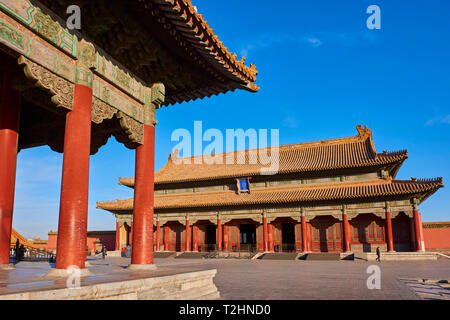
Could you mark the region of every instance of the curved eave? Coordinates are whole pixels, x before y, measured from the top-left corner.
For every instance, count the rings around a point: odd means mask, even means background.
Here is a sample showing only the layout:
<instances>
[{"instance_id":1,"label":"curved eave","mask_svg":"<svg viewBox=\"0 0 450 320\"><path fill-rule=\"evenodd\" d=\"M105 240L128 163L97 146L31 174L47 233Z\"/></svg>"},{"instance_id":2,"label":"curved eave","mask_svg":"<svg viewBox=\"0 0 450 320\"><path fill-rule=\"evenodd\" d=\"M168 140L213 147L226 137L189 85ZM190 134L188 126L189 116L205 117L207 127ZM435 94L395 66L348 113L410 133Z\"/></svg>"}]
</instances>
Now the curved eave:
<instances>
[{"instance_id":1,"label":"curved eave","mask_svg":"<svg viewBox=\"0 0 450 320\"><path fill-rule=\"evenodd\" d=\"M403 180L379 180L359 182L347 182L336 184L328 184L309 186L300 186L280 187L256 189L250 194L237 195L232 191L211 192L168 195L159 196L155 197L155 209L184 209L215 207L229 207L270 204L275 205L299 203L311 203L327 201L346 201L370 199L382 197L398 196L405 197L405 196L418 198L422 202L443 186L442 178L418 180L407 181ZM111 212L128 211L133 210L133 199L104 202L98 202L97 207Z\"/></svg>"},{"instance_id":2,"label":"curved eave","mask_svg":"<svg viewBox=\"0 0 450 320\"><path fill-rule=\"evenodd\" d=\"M245 65L245 59L238 60L236 54L232 54L222 43L202 15L197 13L196 9L189 0L152 0L158 7L166 19L163 23L170 23L172 29L181 35L182 39L197 51L205 60L226 77L243 85L253 92L258 91L258 87L254 84L258 72L253 64L249 67Z\"/></svg>"}]
</instances>

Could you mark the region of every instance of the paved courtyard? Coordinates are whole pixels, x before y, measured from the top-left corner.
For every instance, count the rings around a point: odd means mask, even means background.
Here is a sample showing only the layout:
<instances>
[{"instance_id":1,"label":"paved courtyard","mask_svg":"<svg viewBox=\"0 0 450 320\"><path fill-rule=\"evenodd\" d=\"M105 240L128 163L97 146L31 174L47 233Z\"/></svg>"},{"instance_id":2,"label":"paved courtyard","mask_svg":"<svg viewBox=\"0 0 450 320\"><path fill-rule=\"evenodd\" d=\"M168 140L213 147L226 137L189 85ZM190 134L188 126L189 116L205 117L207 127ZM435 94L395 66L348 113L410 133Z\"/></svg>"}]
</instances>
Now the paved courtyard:
<instances>
[{"instance_id":1,"label":"paved courtyard","mask_svg":"<svg viewBox=\"0 0 450 320\"><path fill-rule=\"evenodd\" d=\"M214 281L223 299L251 300L256 299L267 300L344 299L450 299L450 289L447 284L435 283L435 280L450 280L450 259L442 259L435 261L372 262L360 261L307 261L224 259L179 259L168 258L154 260L159 269L153 273L161 275L208 269L217 269L218 271ZM0 275L0 292L29 288L34 286L36 290L53 288L62 285L65 281L58 281L49 283L49 279L43 279L42 275L49 271L50 267L48 263L32 263L22 262L11 272L2 271ZM84 284L131 279L130 275L122 268L129 264L131 260L124 258L108 258L104 261L94 257L90 267L97 275L84 280ZM369 290L367 286L367 280L371 274L367 274L367 268L375 264L381 268L381 288ZM149 276L145 274L137 274L131 278Z\"/></svg>"},{"instance_id":2,"label":"paved courtyard","mask_svg":"<svg viewBox=\"0 0 450 320\"><path fill-rule=\"evenodd\" d=\"M418 279L446 280L450 281L450 260L424 261L385 262L345 261L311 261L261 260L216 259L200 260L160 259L155 262L161 266L168 266L181 268L196 265L206 266L219 270L214 281L220 292L222 299L252 299L289 300L312 299L426 299L431 297L421 294L426 291L435 292L443 292L448 294L434 295L436 299L450 299L450 289L432 288L432 284L417 284ZM368 290L367 285L368 274L367 268L374 264L379 265L381 272L381 289ZM413 281L417 283L414 288L410 285Z\"/></svg>"}]
</instances>

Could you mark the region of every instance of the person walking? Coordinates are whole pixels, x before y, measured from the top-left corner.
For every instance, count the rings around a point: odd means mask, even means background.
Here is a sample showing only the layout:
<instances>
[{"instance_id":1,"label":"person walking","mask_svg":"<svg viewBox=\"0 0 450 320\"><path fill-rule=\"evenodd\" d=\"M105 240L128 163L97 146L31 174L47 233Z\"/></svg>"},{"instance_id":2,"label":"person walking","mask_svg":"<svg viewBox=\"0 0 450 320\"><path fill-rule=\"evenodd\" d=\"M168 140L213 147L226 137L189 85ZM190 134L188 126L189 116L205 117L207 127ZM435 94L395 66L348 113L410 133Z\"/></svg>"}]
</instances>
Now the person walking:
<instances>
[{"instance_id":1,"label":"person walking","mask_svg":"<svg viewBox=\"0 0 450 320\"><path fill-rule=\"evenodd\" d=\"M20 254L19 253L20 247L20 243L18 239L16 240L15 249L15 257L16 261L19 261Z\"/></svg>"},{"instance_id":2,"label":"person walking","mask_svg":"<svg viewBox=\"0 0 450 320\"><path fill-rule=\"evenodd\" d=\"M377 256L376 261L381 261L380 257L381 257L380 247L377 247L376 252Z\"/></svg>"},{"instance_id":3,"label":"person walking","mask_svg":"<svg viewBox=\"0 0 450 320\"><path fill-rule=\"evenodd\" d=\"M104 260L107 254L107 250L105 246L103 244L102 249L102 256L103 260Z\"/></svg>"},{"instance_id":4,"label":"person walking","mask_svg":"<svg viewBox=\"0 0 450 320\"><path fill-rule=\"evenodd\" d=\"M24 246L22 243L19 248L19 259L17 260L22 261L23 261L25 256L25 251L26 251Z\"/></svg>"}]
</instances>

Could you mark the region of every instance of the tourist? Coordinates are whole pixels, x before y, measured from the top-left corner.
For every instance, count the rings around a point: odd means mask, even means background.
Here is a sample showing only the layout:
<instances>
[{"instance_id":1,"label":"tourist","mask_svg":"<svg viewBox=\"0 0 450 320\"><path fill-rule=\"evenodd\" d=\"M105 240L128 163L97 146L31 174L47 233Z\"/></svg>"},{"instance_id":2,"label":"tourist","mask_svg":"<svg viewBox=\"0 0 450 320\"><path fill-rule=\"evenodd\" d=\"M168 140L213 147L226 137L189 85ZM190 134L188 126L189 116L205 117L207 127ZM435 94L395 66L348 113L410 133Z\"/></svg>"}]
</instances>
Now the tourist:
<instances>
[{"instance_id":1,"label":"tourist","mask_svg":"<svg viewBox=\"0 0 450 320\"><path fill-rule=\"evenodd\" d=\"M20 243L18 239L17 240L15 246L15 257L18 262L19 260L19 255Z\"/></svg>"},{"instance_id":2,"label":"tourist","mask_svg":"<svg viewBox=\"0 0 450 320\"><path fill-rule=\"evenodd\" d=\"M18 255L18 261L22 261L24 260L25 252L25 248L23 244L21 244L18 251L19 252Z\"/></svg>"},{"instance_id":3,"label":"tourist","mask_svg":"<svg viewBox=\"0 0 450 320\"><path fill-rule=\"evenodd\" d=\"M376 261L381 261L380 256L381 256L380 247L377 247L376 252L377 256Z\"/></svg>"},{"instance_id":4,"label":"tourist","mask_svg":"<svg viewBox=\"0 0 450 320\"><path fill-rule=\"evenodd\" d=\"M104 260L106 255L107 255L107 250L105 246L102 246L102 251L101 249L102 255L103 260Z\"/></svg>"}]
</instances>

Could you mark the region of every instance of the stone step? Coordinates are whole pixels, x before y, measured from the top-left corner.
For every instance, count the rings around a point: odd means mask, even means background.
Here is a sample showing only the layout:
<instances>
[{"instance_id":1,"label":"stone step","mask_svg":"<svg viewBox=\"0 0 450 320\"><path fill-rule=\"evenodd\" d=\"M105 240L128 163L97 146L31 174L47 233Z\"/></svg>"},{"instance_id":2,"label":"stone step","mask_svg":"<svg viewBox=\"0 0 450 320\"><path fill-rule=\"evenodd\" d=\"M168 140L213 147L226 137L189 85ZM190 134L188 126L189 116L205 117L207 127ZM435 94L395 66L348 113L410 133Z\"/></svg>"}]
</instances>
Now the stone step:
<instances>
[{"instance_id":1,"label":"stone step","mask_svg":"<svg viewBox=\"0 0 450 320\"><path fill-rule=\"evenodd\" d=\"M175 256L176 253L174 252L154 252L154 258L167 258Z\"/></svg>"},{"instance_id":2,"label":"stone step","mask_svg":"<svg viewBox=\"0 0 450 320\"><path fill-rule=\"evenodd\" d=\"M300 258L301 260L316 261L337 261L341 260L341 253L309 253L305 254Z\"/></svg>"},{"instance_id":3,"label":"stone step","mask_svg":"<svg viewBox=\"0 0 450 320\"><path fill-rule=\"evenodd\" d=\"M175 255L175 259L204 259L210 253L200 252L184 252L180 254L176 256Z\"/></svg>"},{"instance_id":4,"label":"stone step","mask_svg":"<svg viewBox=\"0 0 450 320\"><path fill-rule=\"evenodd\" d=\"M296 253L265 253L262 255L257 259L266 260L296 260L296 258L298 254Z\"/></svg>"}]
</instances>

